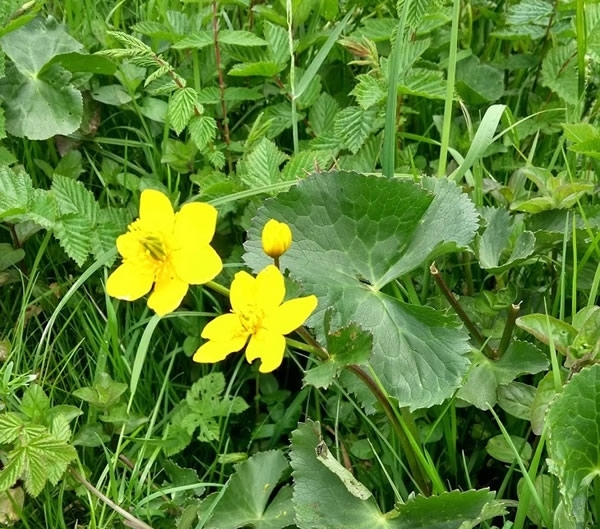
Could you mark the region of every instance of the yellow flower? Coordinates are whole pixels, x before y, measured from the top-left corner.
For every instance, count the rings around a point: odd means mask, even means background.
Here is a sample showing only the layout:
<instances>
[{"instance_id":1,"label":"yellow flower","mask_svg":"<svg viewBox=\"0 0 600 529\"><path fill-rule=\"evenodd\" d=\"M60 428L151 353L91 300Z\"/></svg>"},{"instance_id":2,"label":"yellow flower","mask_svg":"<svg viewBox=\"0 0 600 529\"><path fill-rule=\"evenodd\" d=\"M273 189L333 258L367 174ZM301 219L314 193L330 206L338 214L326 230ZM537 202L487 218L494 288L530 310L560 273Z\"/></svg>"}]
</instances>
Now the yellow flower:
<instances>
[{"instance_id":1,"label":"yellow flower","mask_svg":"<svg viewBox=\"0 0 600 529\"><path fill-rule=\"evenodd\" d=\"M210 245L216 227L217 211L212 205L197 202L184 205L176 214L167 196L157 190L145 190L141 193L139 218L128 226L128 232L118 237L116 243L123 262L108 278L106 288L109 295L121 299L130 301L138 299L148 293L154 284L154 289L147 302L148 306L161 316L173 311L179 306L188 289L188 284L202 284L213 279L222 269L221 258Z\"/></svg>"},{"instance_id":2,"label":"yellow flower","mask_svg":"<svg viewBox=\"0 0 600 529\"><path fill-rule=\"evenodd\" d=\"M241 350L249 339L245 357L250 363L257 358L261 359L260 371L264 373L271 372L281 364L285 348L285 335L300 327L317 306L317 299L314 295L293 299L282 303L285 295L284 277L275 265L269 265L254 278L249 274L243 271L236 274L231 286L230 297L232 312L219 316L207 324L202 333L202 337L209 340L196 351L193 360L202 363L210 363L222 360L230 353Z\"/></svg>"},{"instance_id":3,"label":"yellow flower","mask_svg":"<svg viewBox=\"0 0 600 529\"><path fill-rule=\"evenodd\" d=\"M264 252L271 258L276 259L286 252L292 242L292 234L289 226L285 223L279 222L271 218L265 225L262 232L262 244Z\"/></svg>"}]
</instances>

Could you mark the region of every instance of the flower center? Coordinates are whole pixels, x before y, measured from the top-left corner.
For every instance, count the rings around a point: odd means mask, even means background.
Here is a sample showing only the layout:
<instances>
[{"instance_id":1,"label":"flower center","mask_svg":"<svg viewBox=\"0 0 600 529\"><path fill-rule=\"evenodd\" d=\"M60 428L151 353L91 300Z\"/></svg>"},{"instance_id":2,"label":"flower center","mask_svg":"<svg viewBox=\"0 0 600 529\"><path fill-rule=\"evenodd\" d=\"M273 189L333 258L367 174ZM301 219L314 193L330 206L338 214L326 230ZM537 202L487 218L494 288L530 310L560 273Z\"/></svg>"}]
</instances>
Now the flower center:
<instances>
[{"instance_id":1,"label":"flower center","mask_svg":"<svg viewBox=\"0 0 600 529\"><path fill-rule=\"evenodd\" d=\"M257 306L253 304L249 304L238 314L242 326L247 333L253 334L260 328L264 315L262 310L260 310Z\"/></svg>"},{"instance_id":2,"label":"flower center","mask_svg":"<svg viewBox=\"0 0 600 529\"><path fill-rule=\"evenodd\" d=\"M145 229L138 219L129 226L129 230L136 235L137 240L141 246L146 256L155 262L164 263L168 258L170 251L166 239L162 233L152 230Z\"/></svg>"}]
</instances>

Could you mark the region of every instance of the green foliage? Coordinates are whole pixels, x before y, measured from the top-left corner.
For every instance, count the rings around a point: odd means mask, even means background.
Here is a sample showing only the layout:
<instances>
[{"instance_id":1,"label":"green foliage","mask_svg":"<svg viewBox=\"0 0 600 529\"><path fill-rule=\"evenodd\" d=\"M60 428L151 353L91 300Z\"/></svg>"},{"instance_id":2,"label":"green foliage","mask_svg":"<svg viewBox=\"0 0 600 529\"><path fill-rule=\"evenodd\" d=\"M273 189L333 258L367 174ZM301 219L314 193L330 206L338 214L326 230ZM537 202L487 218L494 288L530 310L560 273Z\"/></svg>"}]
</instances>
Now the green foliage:
<instances>
[{"instance_id":1,"label":"green foliage","mask_svg":"<svg viewBox=\"0 0 600 529\"><path fill-rule=\"evenodd\" d=\"M38 17L28 24L0 38L0 46L7 57L11 58L12 64L7 76L0 80L0 93L6 103L6 130L12 135L39 140L46 139L58 134L69 134L74 132L81 123L83 109L82 94L71 84L72 74L52 58L65 53L82 51L82 45L67 34L65 30L52 17L44 21Z\"/></svg>"},{"instance_id":2,"label":"green foliage","mask_svg":"<svg viewBox=\"0 0 600 529\"><path fill-rule=\"evenodd\" d=\"M18 412L5 412L0 415L0 447L6 450L4 464L0 474L0 492L4 492L13 487L18 480L22 480L26 491L33 496L39 496L48 481L54 486L60 481L70 462L77 458L77 453L69 443L72 434L69 425L70 417L63 413L53 413L48 397L38 385L31 385L25 392Z\"/></svg>"},{"instance_id":3,"label":"green foliage","mask_svg":"<svg viewBox=\"0 0 600 529\"><path fill-rule=\"evenodd\" d=\"M460 492L456 491L428 498L418 496L386 513L382 513L373 497L366 499L360 499L353 495L335 473L319 462L319 457L316 451L319 444L320 427L318 423L309 422L300 424L292 435L292 445L291 460L294 482L294 502L296 510L296 523L300 529L341 527L366 528L376 527L395 529L424 528L437 527L444 529L474 527L483 520L491 518L503 512L502 506L494 501L494 495L486 490Z\"/></svg>"},{"instance_id":4,"label":"green foliage","mask_svg":"<svg viewBox=\"0 0 600 529\"><path fill-rule=\"evenodd\" d=\"M301 281L305 290L319 296L321 308L335 307L331 325L333 332L353 321L359 322L362 328L373 335L373 354L369 363L388 392L400 401L401 405L416 408L429 406L446 398L457 388L467 368L467 362L463 355L467 352L466 337L451 318L430 309L409 304L387 295L382 290L390 282L456 247L468 245L476 228L476 217L472 203L449 181L424 181L423 188L408 181L368 177L350 173L329 173L310 177L290 191L265 204L254 220L246 247L245 261L257 271L267 264L260 245L260 232L267 219L274 218L291 225L295 243L281 259L282 267L289 269L293 278ZM312 325L319 328L323 317L322 309L311 318ZM401 370L390 370L389 361L399 362L405 367Z\"/></svg>"},{"instance_id":5,"label":"green foliage","mask_svg":"<svg viewBox=\"0 0 600 529\"><path fill-rule=\"evenodd\" d=\"M598 428L588 426L598 424L598 378L600 366L596 365L584 369L573 377L562 393L551 405L548 412L548 421L549 433L548 450L550 458L549 469L559 480L562 506L558 510L564 510L574 527L585 526L587 519L585 503L589 487L597 475L600 459Z\"/></svg>"},{"instance_id":6,"label":"green foliage","mask_svg":"<svg viewBox=\"0 0 600 529\"><path fill-rule=\"evenodd\" d=\"M56 174L50 190L34 189L30 176L23 171L0 165L0 219L16 224L32 222L44 229L52 230L55 236L65 251L78 265L82 266L90 254L97 258L114 247L114 240L125 225L123 216L99 207L93 195L81 182Z\"/></svg>"},{"instance_id":7,"label":"green foliage","mask_svg":"<svg viewBox=\"0 0 600 529\"><path fill-rule=\"evenodd\" d=\"M225 486L224 491L212 494L204 500L201 509L211 507L212 512L204 526L208 529L235 529L250 526L260 529L281 529L294 523L294 508L292 502L292 490L288 485L281 487L275 494L274 491L289 467L287 460L281 451L265 451L257 454L246 461L235 466L235 472Z\"/></svg>"},{"instance_id":8,"label":"green foliage","mask_svg":"<svg viewBox=\"0 0 600 529\"><path fill-rule=\"evenodd\" d=\"M241 396L222 395L225 390L225 379L222 373L217 372L205 376L196 381L187 392L185 400L180 403L174 411L170 423L169 436L166 441L165 452L170 455L180 452L191 443L195 431L199 429L197 439L202 442L218 441L220 437L220 419L244 412L249 407Z\"/></svg>"}]
</instances>

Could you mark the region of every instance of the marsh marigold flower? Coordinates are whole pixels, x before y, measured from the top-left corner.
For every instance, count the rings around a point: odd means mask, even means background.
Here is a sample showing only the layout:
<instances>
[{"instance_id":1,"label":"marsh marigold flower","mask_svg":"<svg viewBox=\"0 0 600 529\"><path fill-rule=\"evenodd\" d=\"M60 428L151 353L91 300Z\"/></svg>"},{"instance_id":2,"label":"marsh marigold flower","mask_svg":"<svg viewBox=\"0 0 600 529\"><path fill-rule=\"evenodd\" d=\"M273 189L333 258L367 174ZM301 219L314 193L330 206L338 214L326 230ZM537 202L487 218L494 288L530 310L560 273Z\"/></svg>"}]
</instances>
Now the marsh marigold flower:
<instances>
[{"instance_id":1,"label":"marsh marigold flower","mask_svg":"<svg viewBox=\"0 0 600 529\"><path fill-rule=\"evenodd\" d=\"M262 232L262 246L265 253L271 258L276 259L286 252L292 242L292 235L290 227L286 224L273 219L270 219L265 225Z\"/></svg>"},{"instance_id":2,"label":"marsh marigold flower","mask_svg":"<svg viewBox=\"0 0 600 529\"><path fill-rule=\"evenodd\" d=\"M147 302L148 306L161 316L173 311L179 306L188 289L189 284L202 284L213 279L222 269L222 261L210 244L216 228L217 210L209 204L195 202L184 205L176 214L167 196L157 190L145 190L141 193L139 218L129 225L128 232L118 237L116 243L123 262L108 278L106 288L109 295L121 299L130 301L138 299L154 289Z\"/></svg>"},{"instance_id":3,"label":"marsh marigold flower","mask_svg":"<svg viewBox=\"0 0 600 529\"><path fill-rule=\"evenodd\" d=\"M317 306L317 298L313 295L294 299L284 302L285 288L283 276L277 267L269 265L255 278L243 271L236 274L231 286L230 297L232 312L217 317L206 325L201 336L209 340L196 351L193 360L202 363L210 363L222 360L231 353L241 350L247 342L246 358L250 363L257 358L261 359L260 371L264 373L271 372L281 364L285 348L285 335L290 333L302 325Z\"/></svg>"}]
</instances>

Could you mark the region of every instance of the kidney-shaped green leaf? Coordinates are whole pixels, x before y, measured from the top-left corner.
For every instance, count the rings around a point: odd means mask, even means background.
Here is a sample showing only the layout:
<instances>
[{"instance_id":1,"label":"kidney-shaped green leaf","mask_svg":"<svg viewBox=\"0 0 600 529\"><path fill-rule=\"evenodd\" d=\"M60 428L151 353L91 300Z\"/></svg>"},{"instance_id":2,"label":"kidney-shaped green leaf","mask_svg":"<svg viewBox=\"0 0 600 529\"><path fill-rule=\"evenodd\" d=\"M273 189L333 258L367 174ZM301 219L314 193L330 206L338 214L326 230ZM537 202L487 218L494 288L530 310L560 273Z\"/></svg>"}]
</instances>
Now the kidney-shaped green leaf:
<instances>
[{"instance_id":1,"label":"kidney-shaped green leaf","mask_svg":"<svg viewBox=\"0 0 600 529\"><path fill-rule=\"evenodd\" d=\"M457 388L469 364L464 355L468 350L467 335L457 327L456 320L427 307L408 305L382 292L384 286L399 276L431 262L434 256L469 244L477 228L477 215L471 202L453 183L442 179L424 179L422 186L403 179L389 179L352 173L321 173L304 180L296 187L266 202L258 212L248 233L245 260L256 272L270 262L262 252L260 234L263 226L270 217L291 225L294 242L286 254L281 257L281 266L303 284L306 293L314 293L319 299L319 307L308 324L320 327L326 309L333 307L332 332L353 322L373 336L373 353L370 362L380 380L400 404L414 409L440 403Z\"/></svg>"},{"instance_id":2,"label":"kidney-shaped green leaf","mask_svg":"<svg viewBox=\"0 0 600 529\"><path fill-rule=\"evenodd\" d=\"M578 522L582 522L584 517L584 507L587 490L593 480L600 475L600 365L597 364L584 369L573 377L562 393L551 405L547 414L549 432L548 451L550 457L549 470L558 477L563 501Z\"/></svg>"},{"instance_id":3,"label":"kidney-shaped green leaf","mask_svg":"<svg viewBox=\"0 0 600 529\"><path fill-rule=\"evenodd\" d=\"M291 464L293 469L294 487L293 499L296 513L296 525L301 529L420 529L464 529L473 527L484 520L501 514L504 510L489 490L454 491L429 498L417 496L387 513L382 513L373 497L362 500L353 488L320 460L318 453L321 444L319 423L309 422L301 424L292 434Z\"/></svg>"}]
</instances>

